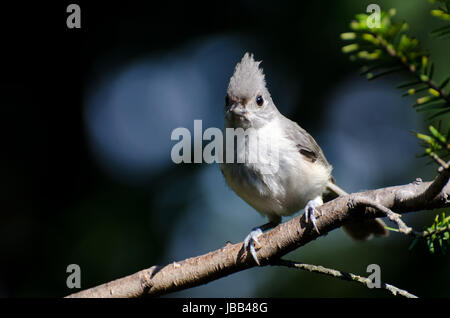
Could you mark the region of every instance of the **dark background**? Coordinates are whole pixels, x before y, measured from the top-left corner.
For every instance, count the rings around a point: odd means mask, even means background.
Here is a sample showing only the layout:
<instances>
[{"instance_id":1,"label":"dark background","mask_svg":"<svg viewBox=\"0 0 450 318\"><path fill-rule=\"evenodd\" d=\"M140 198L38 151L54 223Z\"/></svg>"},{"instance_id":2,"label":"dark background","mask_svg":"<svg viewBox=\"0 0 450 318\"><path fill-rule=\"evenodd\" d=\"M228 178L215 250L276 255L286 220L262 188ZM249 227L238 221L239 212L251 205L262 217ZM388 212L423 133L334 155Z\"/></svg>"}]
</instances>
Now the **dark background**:
<instances>
[{"instance_id":1,"label":"dark background","mask_svg":"<svg viewBox=\"0 0 450 318\"><path fill-rule=\"evenodd\" d=\"M71 2L2 4L0 24L1 57L0 64L1 199L0 244L0 297L59 297L74 292L66 287L66 266L73 263L80 265L83 289L127 275L155 264L165 264L220 248L226 241L239 242L255 226L264 223L263 219L227 188L216 164L174 164L170 158L170 131L180 126L192 129L194 119L203 119L203 129L223 126L222 110L227 83L235 65L246 51L253 52L262 63L273 99L282 112L308 130L318 141L334 168L334 174L340 185L350 191L407 183L418 177L431 179L435 168L415 156L422 151L409 131L425 129L424 119L411 108L412 100L404 99L395 87L402 79L397 76L370 82L358 76L358 66L341 53L340 33L345 32L354 14L364 12L370 1L289 1L139 2L129 1L118 3L77 1L81 8L81 29L68 29L66 7ZM382 280L421 296L449 296L448 255L430 255L422 243L409 252L410 239L394 233L387 238L361 243L352 241L338 230L290 254L289 258L365 275L367 265L374 263L381 265ZM271 267L253 269L171 296L264 297L370 297L387 296L383 291L374 291L358 285L304 272ZM382 9L397 8L397 18L409 21L412 31L432 53L438 81L449 73L449 43L432 39L427 34L440 23L429 14L432 7L426 0L378 2ZM431 223L435 212L406 215L405 221L419 229Z\"/></svg>"}]
</instances>

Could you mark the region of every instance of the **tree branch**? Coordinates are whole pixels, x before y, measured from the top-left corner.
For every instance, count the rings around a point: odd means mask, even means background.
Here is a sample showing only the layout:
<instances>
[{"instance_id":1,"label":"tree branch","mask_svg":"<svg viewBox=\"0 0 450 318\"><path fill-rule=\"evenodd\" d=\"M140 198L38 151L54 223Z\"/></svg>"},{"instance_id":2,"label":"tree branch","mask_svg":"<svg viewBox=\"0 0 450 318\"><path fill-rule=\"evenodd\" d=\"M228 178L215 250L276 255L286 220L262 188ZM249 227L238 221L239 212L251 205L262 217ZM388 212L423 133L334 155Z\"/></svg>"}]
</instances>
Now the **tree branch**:
<instances>
[{"instance_id":1,"label":"tree branch","mask_svg":"<svg viewBox=\"0 0 450 318\"><path fill-rule=\"evenodd\" d=\"M358 282L367 286L372 281L365 277L346 272L315 265L301 263L288 260L279 259L274 261L272 265L284 266L292 268L296 268L308 271L338 278L344 280ZM406 291L389 284L381 283L380 288L388 291L395 296L399 295L408 298L418 298L418 297Z\"/></svg>"},{"instance_id":2,"label":"tree branch","mask_svg":"<svg viewBox=\"0 0 450 318\"><path fill-rule=\"evenodd\" d=\"M257 252L262 266L268 265L273 261L294 250L341 226L347 222L378 217L384 217L385 213L377 209L354 209L349 202L372 202L398 213L402 213L446 207L450 207L450 184L442 185L441 172L434 182L422 182L418 180L409 184L366 191L336 198L318 208L322 214L317 220L317 224L320 234L311 226L311 222L306 223L303 215L298 216L263 234L259 239L261 247ZM224 247L206 254L163 266L155 266L126 277L89 289L67 296L69 297L136 297L144 295L157 296L204 284L239 271L247 269L256 265L251 255L243 247L243 242L235 244L227 243ZM440 187L439 193L434 192Z\"/></svg>"},{"instance_id":3,"label":"tree branch","mask_svg":"<svg viewBox=\"0 0 450 318\"><path fill-rule=\"evenodd\" d=\"M441 165L438 169L438 174L436 178L435 179L425 191L419 196L418 200L423 200L428 201L432 199L439 194L446 184L447 184L450 177L450 161L446 163ZM448 196L446 198L448 201Z\"/></svg>"},{"instance_id":4,"label":"tree branch","mask_svg":"<svg viewBox=\"0 0 450 318\"><path fill-rule=\"evenodd\" d=\"M355 208L361 206L369 208L373 208L379 211L385 215L388 219L394 222L398 225L398 231L404 234L408 235L412 232L412 228L408 227L401 219L401 215L395 213L388 208L372 200L365 198L360 198L356 200L351 200L348 204L350 208Z\"/></svg>"}]
</instances>

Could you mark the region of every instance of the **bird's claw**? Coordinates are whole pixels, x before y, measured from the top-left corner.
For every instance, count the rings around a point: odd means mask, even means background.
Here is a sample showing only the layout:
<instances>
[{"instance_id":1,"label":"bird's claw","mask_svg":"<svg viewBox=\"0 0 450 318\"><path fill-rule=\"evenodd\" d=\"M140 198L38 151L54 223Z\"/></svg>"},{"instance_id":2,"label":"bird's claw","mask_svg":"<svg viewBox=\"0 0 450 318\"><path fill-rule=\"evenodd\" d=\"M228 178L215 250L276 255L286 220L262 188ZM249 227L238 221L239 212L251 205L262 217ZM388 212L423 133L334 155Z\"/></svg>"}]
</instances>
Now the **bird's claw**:
<instances>
[{"instance_id":1,"label":"bird's claw","mask_svg":"<svg viewBox=\"0 0 450 318\"><path fill-rule=\"evenodd\" d=\"M317 207L323 204L322 198L321 197L317 197L317 198L308 202L304 209L304 210L306 222L307 224L310 219L316 231L320 234L320 233L317 226L317 220L315 216L315 212L319 213L320 217L323 213L316 209L318 208Z\"/></svg>"},{"instance_id":2,"label":"bird's claw","mask_svg":"<svg viewBox=\"0 0 450 318\"><path fill-rule=\"evenodd\" d=\"M260 242L259 244L258 238L263 232L259 227L258 228L254 228L247 236L244 241L244 247L245 249L249 248L250 252L254 259L257 264L260 265L260 263L256 254L255 245L256 242L258 248L259 246L260 248Z\"/></svg>"}]
</instances>

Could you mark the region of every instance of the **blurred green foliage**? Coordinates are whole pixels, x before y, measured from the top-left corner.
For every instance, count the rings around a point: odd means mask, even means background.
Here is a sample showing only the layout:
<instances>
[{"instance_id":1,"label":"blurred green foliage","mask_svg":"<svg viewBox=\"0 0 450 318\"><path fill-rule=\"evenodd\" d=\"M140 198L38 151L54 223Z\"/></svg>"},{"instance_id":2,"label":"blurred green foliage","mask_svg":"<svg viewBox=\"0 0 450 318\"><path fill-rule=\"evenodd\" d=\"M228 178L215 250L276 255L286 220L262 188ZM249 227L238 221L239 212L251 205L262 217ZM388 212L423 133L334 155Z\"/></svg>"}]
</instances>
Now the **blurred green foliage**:
<instances>
[{"instance_id":1,"label":"blurred green foliage","mask_svg":"<svg viewBox=\"0 0 450 318\"><path fill-rule=\"evenodd\" d=\"M399 88L409 88L403 95L403 97L422 93L413 106L418 112L433 113L426 118L428 122L441 117L448 119L450 111L450 98L446 87L450 80L449 75L438 85L433 81L434 69L434 64L429 61L429 52L422 47L417 39L407 34L408 25L405 21L397 22L393 19L396 13L395 8L390 10L372 14L357 14L354 20L349 24L353 32L341 33L341 39L354 42L342 48L343 53L349 53L352 61L360 60L364 61L362 74L370 80L395 72L404 71L411 77L411 81L396 87ZM445 167L450 156L450 126L447 121L439 121L437 128L430 124L429 129L430 134L415 133L416 137L421 140L425 150L423 156L429 156L440 166ZM410 251L419 239L425 238L429 252L434 253L437 246L445 255L447 241L449 237L448 219L443 212L441 220L437 214L432 225L421 235L414 240L410 247ZM431 10L431 14L443 20L449 20L450 1L446 0L432 1L441 3L439 9ZM445 38L450 32L449 26L447 25L430 33L440 39ZM371 20L375 14L379 14L379 25L375 26Z\"/></svg>"}]
</instances>

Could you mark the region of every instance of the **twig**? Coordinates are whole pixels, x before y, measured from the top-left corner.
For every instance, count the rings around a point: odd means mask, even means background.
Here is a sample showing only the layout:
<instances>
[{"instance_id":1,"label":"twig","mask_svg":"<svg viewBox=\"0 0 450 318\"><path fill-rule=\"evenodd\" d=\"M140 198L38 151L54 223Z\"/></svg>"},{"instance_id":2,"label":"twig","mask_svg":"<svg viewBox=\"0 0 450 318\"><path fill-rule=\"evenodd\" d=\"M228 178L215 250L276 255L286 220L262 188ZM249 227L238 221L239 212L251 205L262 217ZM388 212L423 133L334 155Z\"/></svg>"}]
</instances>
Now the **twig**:
<instances>
[{"instance_id":1,"label":"twig","mask_svg":"<svg viewBox=\"0 0 450 318\"><path fill-rule=\"evenodd\" d=\"M426 238L434 234L438 234L437 235L447 232L450 232L450 225L446 225L448 226L441 227L437 229L432 230L420 231L412 230L408 235L412 236L416 238ZM389 230L401 233L402 232L398 229L392 228L386 226L385 228Z\"/></svg>"},{"instance_id":2,"label":"twig","mask_svg":"<svg viewBox=\"0 0 450 318\"><path fill-rule=\"evenodd\" d=\"M287 260L280 259L275 261L270 265L286 266L286 267L302 269L310 272L317 273L334 277L344 280L358 282L367 286L371 281L370 279L357 275L320 266L308 264ZM395 296L402 296L408 298L418 298L418 297L406 291L389 284L381 283L380 288L388 291Z\"/></svg>"},{"instance_id":3,"label":"twig","mask_svg":"<svg viewBox=\"0 0 450 318\"><path fill-rule=\"evenodd\" d=\"M449 225L436 229L428 231L423 231L421 232L415 231L414 230L412 234L416 237L422 238L426 238L434 234L438 234L437 235L450 231L450 225Z\"/></svg>"},{"instance_id":4,"label":"twig","mask_svg":"<svg viewBox=\"0 0 450 318\"><path fill-rule=\"evenodd\" d=\"M433 89L438 92L440 97L446 101L446 105L450 106L450 98L447 94L443 88L439 87L433 80L429 79L423 81L421 77L416 68L405 59L402 59L392 45L388 45L388 42L384 40L381 36L374 33L371 34L379 41L381 47L393 58L400 62L400 64L404 67L411 73L419 79L419 81L425 83L428 87Z\"/></svg>"},{"instance_id":5,"label":"twig","mask_svg":"<svg viewBox=\"0 0 450 318\"><path fill-rule=\"evenodd\" d=\"M358 198L357 200L353 199L349 200L348 205L351 208L355 208L360 206L369 207L373 208L385 214L388 219L394 222L398 225L398 231L407 235L408 235L413 231L412 228L407 226L401 219L401 215L394 212L382 205L373 200L365 198Z\"/></svg>"},{"instance_id":6,"label":"twig","mask_svg":"<svg viewBox=\"0 0 450 318\"><path fill-rule=\"evenodd\" d=\"M444 169L449 169L449 163L447 163L442 159L434 152L432 152L428 154L436 163Z\"/></svg>"},{"instance_id":7,"label":"twig","mask_svg":"<svg viewBox=\"0 0 450 318\"><path fill-rule=\"evenodd\" d=\"M425 190L422 194L419 195L414 199L419 200L430 201L436 197L448 183L450 176L450 161L443 165L439 166L438 170L438 174L432 183ZM447 201L449 196L445 194L442 198Z\"/></svg>"}]
</instances>

